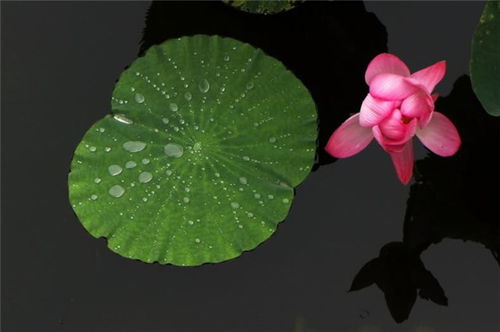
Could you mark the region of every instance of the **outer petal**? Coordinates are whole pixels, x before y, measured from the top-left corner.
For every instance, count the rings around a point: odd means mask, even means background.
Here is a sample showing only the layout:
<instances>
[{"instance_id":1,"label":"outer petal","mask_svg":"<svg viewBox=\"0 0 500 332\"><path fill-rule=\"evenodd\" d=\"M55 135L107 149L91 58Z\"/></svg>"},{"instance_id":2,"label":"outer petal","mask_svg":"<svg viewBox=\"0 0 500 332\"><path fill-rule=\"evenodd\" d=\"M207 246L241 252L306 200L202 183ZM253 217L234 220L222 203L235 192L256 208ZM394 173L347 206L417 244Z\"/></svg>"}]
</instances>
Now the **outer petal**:
<instances>
[{"instance_id":1,"label":"outer petal","mask_svg":"<svg viewBox=\"0 0 500 332\"><path fill-rule=\"evenodd\" d=\"M370 143L373 138L373 135L370 128L363 127L359 125L359 113L356 113L345 121L339 128L337 128L330 138L325 148L326 151L333 156L339 158L344 158L349 157L361 151Z\"/></svg>"},{"instance_id":2,"label":"outer petal","mask_svg":"<svg viewBox=\"0 0 500 332\"><path fill-rule=\"evenodd\" d=\"M433 91L434 87L441 81L446 71L446 61L440 61L433 65L432 65L414 73L410 76L410 80L416 84L420 85L420 86L424 87L429 94Z\"/></svg>"},{"instance_id":3,"label":"outer petal","mask_svg":"<svg viewBox=\"0 0 500 332\"><path fill-rule=\"evenodd\" d=\"M369 64L366 71L365 76L365 80L368 85L370 85L373 78L377 75L383 73L390 73L402 76L410 76L410 72L408 68L403 61L396 56L388 53L382 53L374 58Z\"/></svg>"},{"instance_id":4,"label":"outer petal","mask_svg":"<svg viewBox=\"0 0 500 332\"><path fill-rule=\"evenodd\" d=\"M453 123L444 115L438 112L434 112L432 118L426 127L417 131L417 135L421 141L428 149L437 154L444 157L453 155L457 152L461 144L461 140L457 130Z\"/></svg>"},{"instance_id":5,"label":"outer petal","mask_svg":"<svg viewBox=\"0 0 500 332\"><path fill-rule=\"evenodd\" d=\"M412 176L413 170L414 159L413 148L413 144L410 139L405 145L402 151L400 152L391 153L391 158L397 174L399 179L403 184L407 184L410 180Z\"/></svg>"},{"instance_id":6,"label":"outer petal","mask_svg":"<svg viewBox=\"0 0 500 332\"><path fill-rule=\"evenodd\" d=\"M364 100L361 106L359 121L360 125L367 127L371 127L379 123L390 114L394 107L395 102L391 101L386 101L377 99L368 94Z\"/></svg>"},{"instance_id":7,"label":"outer petal","mask_svg":"<svg viewBox=\"0 0 500 332\"><path fill-rule=\"evenodd\" d=\"M418 120L418 124L419 128L423 128L427 126L431 120L434 113L435 112L429 112L431 113L426 113L421 116Z\"/></svg>"},{"instance_id":8,"label":"outer petal","mask_svg":"<svg viewBox=\"0 0 500 332\"><path fill-rule=\"evenodd\" d=\"M371 81L370 84L370 94L374 97L379 99L396 101L397 100L402 100L415 93L419 91L419 87L413 84L409 79L399 75L386 73L376 75Z\"/></svg>"},{"instance_id":9,"label":"outer petal","mask_svg":"<svg viewBox=\"0 0 500 332\"><path fill-rule=\"evenodd\" d=\"M433 111L434 109L434 104L432 99L429 95L422 91L421 91L412 95L407 98L402 102L400 110L403 115L410 118L420 117Z\"/></svg>"}]
</instances>

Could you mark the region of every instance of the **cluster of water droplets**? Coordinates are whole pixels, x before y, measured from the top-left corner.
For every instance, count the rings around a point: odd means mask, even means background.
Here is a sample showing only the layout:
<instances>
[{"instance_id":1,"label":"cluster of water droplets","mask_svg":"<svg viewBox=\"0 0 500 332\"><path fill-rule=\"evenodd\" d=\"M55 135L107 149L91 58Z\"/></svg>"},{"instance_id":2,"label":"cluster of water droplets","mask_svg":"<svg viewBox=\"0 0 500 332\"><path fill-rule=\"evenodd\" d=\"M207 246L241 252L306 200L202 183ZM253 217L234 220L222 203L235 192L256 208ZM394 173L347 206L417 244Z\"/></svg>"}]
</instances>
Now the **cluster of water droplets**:
<instances>
[{"instance_id":1,"label":"cluster of water droplets","mask_svg":"<svg viewBox=\"0 0 500 332\"><path fill-rule=\"evenodd\" d=\"M139 110L151 113L157 120L157 125L152 129L157 135L153 144L161 146L163 158L149 154L145 157L145 150L152 150L152 144L137 140L126 141L121 146L125 153L129 153L130 159L122 164L114 163L107 166L107 174L101 174L93 180L96 186L107 185L107 192L112 199L127 200L133 206L141 208L161 186L168 194L164 204L178 206L186 215L180 227L204 227L208 229L232 219L238 229L244 229L246 222L261 223L270 234L274 231L276 222L256 210L267 205L272 209L278 203L289 205L292 189L281 189L269 194L269 189L252 180L263 165L275 165L280 162L271 155L265 159L256 149L270 147L276 150L295 151L288 143L292 135L284 127L280 133L267 128L275 128L277 110L266 106L272 95L257 98L251 103L242 103L256 92L262 94L262 88L259 84L263 75L260 71L252 71L256 56L250 56L243 67L239 64L233 65L231 59L236 57L229 52L223 56L223 61L215 64L204 59L198 59L201 68L206 71L205 77L198 79L186 78L177 62L166 53L168 65L165 71L171 74L131 72L137 81L126 95L113 99L117 110L135 103ZM232 147L232 142L244 134L251 138L262 136L266 137L261 147ZM112 118L121 125L140 125L139 120L124 110L115 112ZM195 217L197 210L204 211L213 208L215 204L220 212L218 220L205 220ZM127 195L129 190L138 190L139 185L147 185L146 195ZM232 87L234 79L245 76L242 90ZM193 237L194 243L212 248L211 244L199 237ZM97 194L91 194L90 201L98 200ZM89 146L89 151L97 151L99 147ZM150 168L144 169L153 159L154 163ZM170 241L175 241L175 234L171 235ZM132 201L138 197L143 203ZM232 168L243 163L243 167ZM125 216L127 212L123 211L119 214ZM183 159L181 164L174 161ZM215 70L215 78L210 75ZM207 180L211 185L207 189ZM282 112L289 112L287 107ZM105 147L109 153L111 148Z\"/></svg>"}]
</instances>

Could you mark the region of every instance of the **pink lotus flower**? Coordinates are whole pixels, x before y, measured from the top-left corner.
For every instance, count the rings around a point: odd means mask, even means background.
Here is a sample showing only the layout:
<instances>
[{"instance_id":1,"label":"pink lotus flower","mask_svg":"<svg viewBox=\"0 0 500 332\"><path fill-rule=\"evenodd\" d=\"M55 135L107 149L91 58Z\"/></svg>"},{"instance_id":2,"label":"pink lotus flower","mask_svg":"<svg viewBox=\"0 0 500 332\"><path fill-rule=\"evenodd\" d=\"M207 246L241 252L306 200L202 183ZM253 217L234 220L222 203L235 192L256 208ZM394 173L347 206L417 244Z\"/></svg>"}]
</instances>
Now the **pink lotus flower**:
<instances>
[{"instance_id":1,"label":"pink lotus flower","mask_svg":"<svg viewBox=\"0 0 500 332\"><path fill-rule=\"evenodd\" d=\"M434 112L434 101L438 98L437 94L431 94L435 86L444 76L446 69L446 61L441 61L433 65L411 74L407 66L396 56L388 53L384 53L375 57L369 64L365 74L365 80L369 87L369 93L362 103L360 112L355 114L346 120L331 136L325 149L331 155L338 158L344 158L349 157L361 151L375 138L385 151L389 153L401 183L407 184L412 177L413 167L413 150L412 139L415 134L429 150L441 156L450 156L456 153L461 143L457 129L447 117L438 112Z\"/></svg>"}]
</instances>

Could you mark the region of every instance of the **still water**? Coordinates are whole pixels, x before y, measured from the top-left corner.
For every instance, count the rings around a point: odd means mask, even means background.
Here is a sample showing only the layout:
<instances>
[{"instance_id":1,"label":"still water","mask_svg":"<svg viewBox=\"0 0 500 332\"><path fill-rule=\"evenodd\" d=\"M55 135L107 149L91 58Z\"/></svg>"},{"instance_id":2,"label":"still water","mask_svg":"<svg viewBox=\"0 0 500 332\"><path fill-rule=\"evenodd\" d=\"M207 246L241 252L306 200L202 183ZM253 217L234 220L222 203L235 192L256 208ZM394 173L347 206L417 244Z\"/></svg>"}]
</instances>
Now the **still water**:
<instances>
[{"instance_id":1,"label":"still water","mask_svg":"<svg viewBox=\"0 0 500 332\"><path fill-rule=\"evenodd\" d=\"M9 172L3 183L9 190L2 229L3 297L3 328L7 331L180 331L282 332L361 331L499 331L500 302L498 183L499 120L487 115L473 95L467 73L471 37L482 8L482 2L335 2L309 2L287 13L272 17L244 14L217 2L29 3L9 3L2 7L3 44L6 118L4 163ZM148 47L169 38L201 33L229 36L252 44L282 61L308 87L319 109L320 129L318 164L307 180L297 189L292 211L273 236L257 248L230 262L193 268L153 265L124 259L107 250L105 240L95 240L84 231L72 211L67 199L66 178L73 150L88 127L108 112L112 87L120 72ZM404 187L397 179L388 156L374 143L366 150L350 159L336 160L321 151L330 134L349 114L357 112L368 90L362 78L368 62L384 50L398 55L415 71L443 59L448 61L448 73L437 89L441 96L435 107L454 121L464 141L460 152L453 158L432 157L417 143L416 179ZM130 149L141 148L133 141Z\"/></svg>"}]
</instances>

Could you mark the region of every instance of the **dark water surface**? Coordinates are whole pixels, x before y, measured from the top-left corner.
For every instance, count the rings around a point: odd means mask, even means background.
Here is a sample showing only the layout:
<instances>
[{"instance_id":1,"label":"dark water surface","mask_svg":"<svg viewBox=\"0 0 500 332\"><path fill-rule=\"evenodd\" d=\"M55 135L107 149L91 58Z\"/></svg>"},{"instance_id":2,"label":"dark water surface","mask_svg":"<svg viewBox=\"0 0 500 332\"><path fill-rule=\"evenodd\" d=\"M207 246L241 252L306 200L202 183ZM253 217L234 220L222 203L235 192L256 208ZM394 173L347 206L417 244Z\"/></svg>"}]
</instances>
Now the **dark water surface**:
<instances>
[{"instance_id":1,"label":"dark water surface","mask_svg":"<svg viewBox=\"0 0 500 332\"><path fill-rule=\"evenodd\" d=\"M104 332L215 331L247 332L392 331L500 331L500 295L498 186L499 182L499 120L487 115L473 95L467 73L471 37L482 8L482 2L370 2L308 3L278 17L260 17L241 13L217 3L171 3L127 2L36 2L2 2L2 331L95 331ZM375 144L352 158L337 161L320 152L317 168L298 189L292 210L273 237L255 249L232 261L192 268L147 264L122 258L107 249L104 239L93 239L81 226L68 203L67 176L73 151L86 130L109 111L112 86L122 70L147 48L168 38L199 33L231 36L261 48L285 63L309 88L317 104L320 117L320 145L349 114L356 112L367 90L362 76L368 62L376 55L387 50L400 56L414 71L444 58L448 63L448 73L437 89L443 97L435 106L454 121L465 144L454 158L427 157L427 152L419 146L416 179L409 187L398 182L388 156ZM354 289L377 282L358 291L348 292L356 275Z\"/></svg>"}]
</instances>

